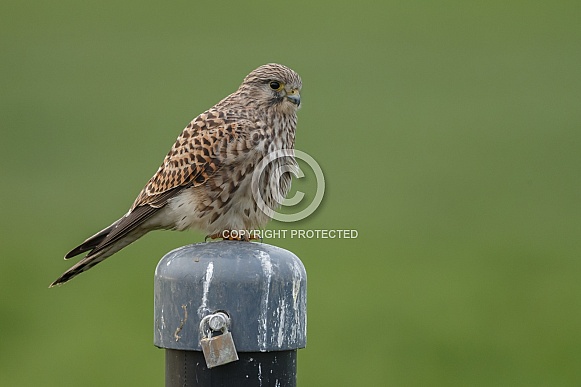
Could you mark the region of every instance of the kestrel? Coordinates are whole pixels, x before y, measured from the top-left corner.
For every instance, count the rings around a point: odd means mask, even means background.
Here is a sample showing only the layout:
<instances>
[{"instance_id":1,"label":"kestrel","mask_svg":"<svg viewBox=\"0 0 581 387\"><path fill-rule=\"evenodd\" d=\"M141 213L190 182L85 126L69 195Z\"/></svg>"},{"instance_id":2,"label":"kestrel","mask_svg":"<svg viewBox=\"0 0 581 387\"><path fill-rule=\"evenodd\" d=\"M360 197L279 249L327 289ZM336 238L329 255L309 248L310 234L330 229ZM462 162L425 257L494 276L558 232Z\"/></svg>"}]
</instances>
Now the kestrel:
<instances>
[{"instance_id":1,"label":"kestrel","mask_svg":"<svg viewBox=\"0 0 581 387\"><path fill-rule=\"evenodd\" d=\"M67 259L88 251L87 255L52 283L51 287L68 281L75 276L91 268L152 230L163 229L178 230L195 229L205 232L211 238L222 237L228 230L252 230L263 227L270 218L257 204L253 197L252 188L272 209L278 206L277 198L286 196L290 188L291 177L289 172L280 174L281 163L295 163L292 153L288 157L275 159L266 166L256 187L252 183L252 176L261 160L274 152L294 148L295 134L302 82L298 74L286 66L270 63L259 67L246 76L238 90L192 120L179 136L157 171L139 194L128 212L112 224L89 238L66 254Z\"/></svg>"}]
</instances>

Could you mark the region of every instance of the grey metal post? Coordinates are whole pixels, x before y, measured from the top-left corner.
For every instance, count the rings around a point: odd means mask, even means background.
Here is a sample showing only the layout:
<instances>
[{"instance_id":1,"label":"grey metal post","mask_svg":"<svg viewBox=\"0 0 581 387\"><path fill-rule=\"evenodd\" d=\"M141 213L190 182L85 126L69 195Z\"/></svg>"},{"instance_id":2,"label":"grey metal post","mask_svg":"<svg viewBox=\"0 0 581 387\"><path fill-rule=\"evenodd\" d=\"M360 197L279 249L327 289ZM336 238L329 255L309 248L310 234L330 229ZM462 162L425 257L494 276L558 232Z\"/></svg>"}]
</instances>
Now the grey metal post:
<instances>
[{"instance_id":1,"label":"grey metal post","mask_svg":"<svg viewBox=\"0 0 581 387\"><path fill-rule=\"evenodd\" d=\"M303 264L297 256L286 250L263 243L228 241L194 244L173 250L162 258L155 270L154 345L166 349L165 386L296 386L297 350L306 346L306 274ZM231 318L228 330L232 336L239 360L211 368L207 367L200 343L203 333L200 333L200 323L204 317L219 312L224 312Z\"/></svg>"}]
</instances>

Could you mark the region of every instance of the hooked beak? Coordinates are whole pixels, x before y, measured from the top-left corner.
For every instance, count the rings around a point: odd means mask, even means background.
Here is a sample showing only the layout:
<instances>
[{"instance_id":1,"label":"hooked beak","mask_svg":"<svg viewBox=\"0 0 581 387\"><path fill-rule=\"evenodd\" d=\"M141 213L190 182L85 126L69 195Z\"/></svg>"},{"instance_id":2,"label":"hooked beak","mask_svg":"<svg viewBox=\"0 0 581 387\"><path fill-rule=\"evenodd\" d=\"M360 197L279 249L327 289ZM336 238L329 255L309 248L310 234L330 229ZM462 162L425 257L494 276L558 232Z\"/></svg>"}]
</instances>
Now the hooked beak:
<instances>
[{"instance_id":1,"label":"hooked beak","mask_svg":"<svg viewBox=\"0 0 581 387\"><path fill-rule=\"evenodd\" d=\"M292 90L288 92L286 98L291 102L299 107L301 101L299 91L295 89Z\"/></svg>"}]
</instances>

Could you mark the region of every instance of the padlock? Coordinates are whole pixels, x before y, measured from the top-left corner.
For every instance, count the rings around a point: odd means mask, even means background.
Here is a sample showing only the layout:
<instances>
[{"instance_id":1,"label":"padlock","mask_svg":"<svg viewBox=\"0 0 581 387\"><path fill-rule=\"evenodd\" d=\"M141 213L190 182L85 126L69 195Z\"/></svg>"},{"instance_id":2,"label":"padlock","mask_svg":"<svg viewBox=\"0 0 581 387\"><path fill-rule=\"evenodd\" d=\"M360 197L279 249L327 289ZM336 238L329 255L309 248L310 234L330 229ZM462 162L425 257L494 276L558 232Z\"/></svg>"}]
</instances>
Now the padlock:
<instances>
[{"instance_id":1,"label":"padlock","mask_svg":"<svg viewBox=\"0 0 581 387\"><path fill-rule=\"evenodd\" d=\"M208 331L208 336L201 339L200 344L202 348L206 363L208 369L225 364L239 360L231 333L230 333L225 325L222 329L222 334L212 337L210 328Z\"/></svg>"}]
</instances>

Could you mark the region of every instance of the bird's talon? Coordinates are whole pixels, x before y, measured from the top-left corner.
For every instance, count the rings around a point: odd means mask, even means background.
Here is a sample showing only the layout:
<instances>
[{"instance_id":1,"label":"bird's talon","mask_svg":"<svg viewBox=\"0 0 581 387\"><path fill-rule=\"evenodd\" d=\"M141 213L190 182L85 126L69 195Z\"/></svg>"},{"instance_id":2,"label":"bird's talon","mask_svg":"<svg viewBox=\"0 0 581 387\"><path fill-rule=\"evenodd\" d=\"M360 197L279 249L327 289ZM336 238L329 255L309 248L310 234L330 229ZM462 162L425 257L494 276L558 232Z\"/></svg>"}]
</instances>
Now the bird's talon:
<instances>
[{"instance_id":1,"label":"bird's talon","mask_svg":"<svg viewBox=\"0 0 581 387\"><path fill-rule=\"evenodd\" d=\"M216 239L221 239L224 241L243 241L247 242L252 241L257 241L262 242L263 238L259 235L255 233L249 232L232 233L225 231L224 232L205 236L205 242L207 242Z\"/></svg>"},{"instance_id":2,"label":"bird's talon","mask_svg":"<svg viewBox=\"0 0 581 387\"><path fill-rule=\"evenodd\" d=\"M254 234L253 234L249 237L249 241L259 241L261 244L263 241L263 240L262 236Z\"/></svg>"}]
</instances>

